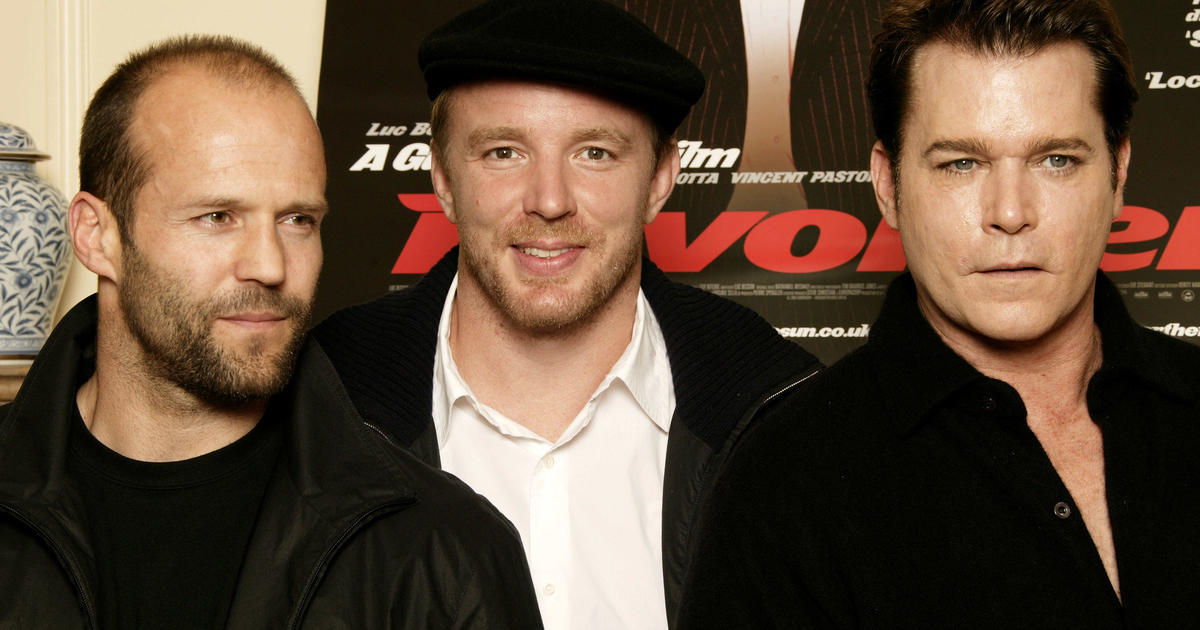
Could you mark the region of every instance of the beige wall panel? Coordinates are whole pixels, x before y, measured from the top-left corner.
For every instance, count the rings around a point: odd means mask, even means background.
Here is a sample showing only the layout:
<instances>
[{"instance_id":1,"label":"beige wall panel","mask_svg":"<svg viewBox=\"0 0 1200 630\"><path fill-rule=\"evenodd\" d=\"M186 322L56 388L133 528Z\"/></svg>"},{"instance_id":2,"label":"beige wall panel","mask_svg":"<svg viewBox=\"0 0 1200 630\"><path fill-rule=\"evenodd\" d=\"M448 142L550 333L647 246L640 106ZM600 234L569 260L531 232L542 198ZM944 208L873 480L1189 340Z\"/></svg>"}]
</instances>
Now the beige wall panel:
<instances>
[{"instance_id":1,"label":"beige wall panel","mask_svg":"<svg viewBox=\"0 0 1200 630\"><path fill-rule=\"evenodd\" d=\"M0 119L23 126L34 136L43 150L53 154L53 160L39 165L39 172L69 197L75 192L79 117L92 93L117 64L131 52L159 39L185 33L229 34L255 42L277 56L294 74L310 106L315 108L318 83L325 7L325 0L0 0L0 13L6 26L6 36L0 39L0 59L5 59L6 80L0 88ZM74 260L59 308L59 315L95 290L96 278ZM64 90L61 82L73 77L81 83L80 90Z\"/></svg>"}]
</instances>

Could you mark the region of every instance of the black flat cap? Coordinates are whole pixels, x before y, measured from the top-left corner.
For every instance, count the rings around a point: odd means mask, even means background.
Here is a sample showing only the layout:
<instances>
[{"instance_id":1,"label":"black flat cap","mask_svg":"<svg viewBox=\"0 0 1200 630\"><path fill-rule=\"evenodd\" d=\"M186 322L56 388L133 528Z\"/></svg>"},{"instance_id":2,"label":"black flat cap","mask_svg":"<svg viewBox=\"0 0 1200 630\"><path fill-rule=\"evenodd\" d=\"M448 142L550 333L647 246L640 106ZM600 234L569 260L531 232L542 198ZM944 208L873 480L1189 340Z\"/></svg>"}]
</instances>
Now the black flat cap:
<instances>
[{"instance_id":1,"label":"black flat cap","mask_svg":"<svg viewBox=\"0 0 1200 630\"><path fill-rule=\"evenodd\" d=\"M452 19L428 35L419 47L418 62L427 83L427 92L431 100L445 89L459 83L494 78L522 78L560 82L592 89L646 112L661 126L673 132L704 91L704 75L691 61L660 39L654 32L629 13L603 0L491 0Z\"/></svg>"}]
</instances>

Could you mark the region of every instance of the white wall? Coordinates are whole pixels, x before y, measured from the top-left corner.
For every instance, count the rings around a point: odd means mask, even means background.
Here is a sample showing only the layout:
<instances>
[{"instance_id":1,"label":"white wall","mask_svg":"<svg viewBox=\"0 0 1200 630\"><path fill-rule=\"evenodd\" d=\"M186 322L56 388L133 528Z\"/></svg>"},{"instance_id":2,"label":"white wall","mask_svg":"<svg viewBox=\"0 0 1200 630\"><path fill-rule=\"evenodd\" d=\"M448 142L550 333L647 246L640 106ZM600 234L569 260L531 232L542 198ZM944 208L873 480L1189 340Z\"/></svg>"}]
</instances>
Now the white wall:
<instances>
[{"instance_id":1,"label":"white wall","mask_svg":"<svg viewBox=\"0 0 1200 630\"><path fill-rule=\"evenodd\" d=\"M250 40L277 56L296 77L310 106L315 109L326 0L0 0L0 22L5 36L0 37L0 62L4 68L0 80L0 120L26 128L43 152L52 154L52 159L38 164L38 172L70 198L78 187L77 167L78 133L87 101L115 66L130 53L156 40L183 33L227 34ZM58 312L62 313L95 290L96 277L73 260Z\"/></svg>"}]
</instances>

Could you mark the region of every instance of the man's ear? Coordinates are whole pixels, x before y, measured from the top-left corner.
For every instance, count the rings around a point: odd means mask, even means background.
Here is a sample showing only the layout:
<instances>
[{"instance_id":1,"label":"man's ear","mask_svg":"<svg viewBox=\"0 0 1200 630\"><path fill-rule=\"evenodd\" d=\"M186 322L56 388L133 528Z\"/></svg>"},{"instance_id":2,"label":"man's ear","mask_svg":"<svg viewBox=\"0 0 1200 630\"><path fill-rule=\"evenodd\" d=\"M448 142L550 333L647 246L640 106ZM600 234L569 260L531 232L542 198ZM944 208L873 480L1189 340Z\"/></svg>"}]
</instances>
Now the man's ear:
<instances>
[{"instance_id":1,"label":"man's ear","mask_svg":"<svg viewBox=\"0 0 1200 630\"><path fill-rule=\"evenodd\" d=\"M1128 168L1131 157L1131 144L1128 136L1122 142L1117 151L1115 156L1116 162L1114 165L1115 171L1115 200L1113 212L1113 221L1122 213L1124 205L1123 200L1124 188L1127 180Z\"/></svg>"},{"instance_id":2,"label":"man's ear","mask_svg":"<svg viewBox=\"0 0 1200 630\"><path fill-rule=\"evenodd\" d=\"M442 166L440 158L441 150L431 142L431 175L434 192L440 203L447 218L452 224L456 224L457 220L453 200L453 195L451 189L448 175Z\"/></svg>"},{"instance_id":3,"label":"man's ear","mask_svg":"<svg viewBox=\"0 0 1200 630\"><path fill-rule=\"evenodd\" d=\"M872 183L879 208L883 217L889 226L898 230L896 200L896 189L891 157L881 141L877 141L872 148L870 164L871 169Z\"/></svg>"},{"instance_id":4,"label":"man's ear","mask_svg":"<svg viewBox=\"0 0 1200 630\"><path fill-rule=\"evenodd\" d=\"M121 239L114 215L106 202L87 192L81 191L72 198L69 209L69 229L75 254L83 265L98 276L117 282L118 271L121 267Z\"/></svg>"},{"instance_id":5,"label":"man's ear","mask_svg":"<svg viewBox=\"0 0 1200 630\"><path fill-rule=\"evenodd\" d=\"M649 186L648 199L644 223L649 224L655 219L672 192L678 175L681 169L680 156L677 147L676 139L672 138L666 154L658 157L657 164Z\"/></svg>"}]
</instances>

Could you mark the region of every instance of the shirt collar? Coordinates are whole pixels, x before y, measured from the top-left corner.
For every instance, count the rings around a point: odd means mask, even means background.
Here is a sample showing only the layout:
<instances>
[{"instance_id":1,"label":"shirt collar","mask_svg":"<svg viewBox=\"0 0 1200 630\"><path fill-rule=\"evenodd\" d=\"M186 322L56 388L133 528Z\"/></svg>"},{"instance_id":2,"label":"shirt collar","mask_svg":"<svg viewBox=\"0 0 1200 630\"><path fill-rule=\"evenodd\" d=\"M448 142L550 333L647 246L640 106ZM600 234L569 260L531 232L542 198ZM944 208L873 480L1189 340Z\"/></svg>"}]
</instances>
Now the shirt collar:
<instances>
[{"instance_id":1,"label":"shirt collar","mask_svg":"<svg viewBox=\"0 0 1200 630\"><path fill-rule=\"evenodd\" d=\"M433 384L432 411L436 434L439 442L439 448L444 447L448 435L447 428L450 411L458 400L463 399L474 401L475 397L461 375L454 361L449 343L450 323L452 308L457 289L458 277L455 273L444 301L438 327Z\"/></svg>"},{"instance_id":2,"label":"shirt collar","mask_svg":"<svg viewBox=\"0 0 1200 630\"><path fill-rule=\"evenodd\" d=\"M879 318L871 329L868 346L878 379L878 385L893 412L896 431L902 434L912 431L939 405L963 388L979 380L990 380L949 348L936 333L918 309L915 285L911 274L905 273L895 279L889 287ZM1175 397L1190 398L1196 396L1177 367L1162 360L1163 344L1178 343L1135 323L1126 310L1118 290L1103 273L1098 273L1095 294L1095 319L1101 334L1103 359L1101 372L1134 377Z\"/></svg>"},{"instance_id":3,"label":"shirt collar","mask_svg":"<svg viewBox=\"0 0 1200 630\"><path fill-rule=\"evenodd\" d=\"M879 317L870 330L867 347L876 369L880 389L892 410L896 429L901 434L911 431L939 404L960 389L984 376L948 347L936 333L919 310L915 285L911 274L904 273L893 281L889 287Z\"/></svg>"},{"instance_id":4,"label":"shirt collar","mask_svg":"<svg viewBox=\"0 0 1200 630\"><path fill-rule=\"evenodd\" d=\"M589 406L616 381L624 385L650 419L664 432L668 432L675 406L675 395L665 342L661 329L643 293L639 287L635 319L630 342L590 399ZM467 399L492 426L506 435L531 438L533 434L520 426L498 421L499 414L479 401L461 375L454 361L449 341L451 315L458 279L457 273L451 284L444 303L438 327L437 349L435 356L432 413L440 448L445 445L450 411L458 400ZM578 429L568 429L563 437L569 440Z\"/></svg>"},{"instance_id":5,"label":"shirt collar","mask_svg":"<svg viewBox=\"0 0 1200 630\"><path fill-rule=\"evenodd\" d=\"M1197 393L1188 376L1200 371L1196 353L1190 352L1183 356L1171 347L1185 343L1148 329L1136 323L1127 311L1119 290L1104 273L1100 273L1097 280L1095 296L1095 320L1100 330L1103 356L1102 373L1134 378L1173 397L1186 400L1196 399ZM1185 365L1180 362L1191 359L1192 365Z\"/></svg>"},{"instance_id":6,"label":"shirt collar","mask_svg":"<svg viewBox=\"0 0 1200 630\"><path fill-rule=\"evenodd\" d=\"M603 391L615 380L620 380L628 389L648 417L664 432L668 432L675 404L675 397L671 371L662 332L657 320L644 295L639 289L634 325L630 343L597 390L597 394Z\"/></svg>"}]
</instances>

